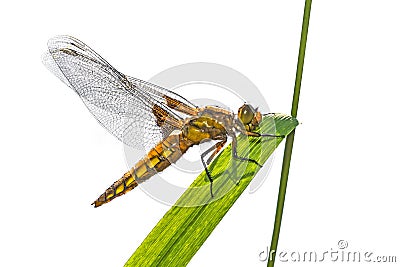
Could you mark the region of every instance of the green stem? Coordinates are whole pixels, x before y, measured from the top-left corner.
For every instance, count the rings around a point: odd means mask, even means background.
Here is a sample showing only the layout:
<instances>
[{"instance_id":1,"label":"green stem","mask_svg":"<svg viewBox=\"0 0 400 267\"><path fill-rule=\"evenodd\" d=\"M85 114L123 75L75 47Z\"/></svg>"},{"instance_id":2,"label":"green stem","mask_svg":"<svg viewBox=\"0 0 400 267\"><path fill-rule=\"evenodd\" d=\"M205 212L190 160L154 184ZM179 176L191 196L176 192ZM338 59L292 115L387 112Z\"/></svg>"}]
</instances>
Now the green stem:
<instances>
[{"instance_id":1,"label":"green stem","mask_svg":"<svg viewBox=\"0 0 400 267\"><path fill-rule=\"evenodd\" d=\"M278 198L275 219L273 234L269 251L270 253L267 266L269 267L273 267L275 262L275 254L277 250L283 211L288 178L291 158L293 145L294 141L295 131L294 129L287 137L285 145L281 176ZM312 0L306 0L305 3L303 19L301 36L298 60L292 105L291 116L296 117L297 115L298 106L301 84L303 69L306 46L308 30Z\"/></svg>"}]
</instances>

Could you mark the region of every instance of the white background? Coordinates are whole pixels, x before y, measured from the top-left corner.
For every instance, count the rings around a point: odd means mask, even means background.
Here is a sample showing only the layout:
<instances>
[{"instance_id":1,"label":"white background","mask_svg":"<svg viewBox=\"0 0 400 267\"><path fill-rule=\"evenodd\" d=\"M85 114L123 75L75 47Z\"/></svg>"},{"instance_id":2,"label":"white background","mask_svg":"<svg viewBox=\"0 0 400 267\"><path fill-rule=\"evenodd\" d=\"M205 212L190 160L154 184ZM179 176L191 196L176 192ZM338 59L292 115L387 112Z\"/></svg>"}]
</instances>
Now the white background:
<instances>
[{"instance_id":1,"label":"white background","mask_svg":"<svg viewBox=\"0 0 400 267\"><path fill-rule=\"evenodd\" d=\"M146 80L164 69L180 64L199 61L219 63L235 69L249 77L263 93L272 111L290 113L304 1L254 1L250 3L231 1L134 1L104 3L100 1L8 1L2 4L0 15L1 34L0 49L1 87L0 106L1 136L0 140L1 174L0 266L122 266L152 228L169 208L150 198L138 189L96 210L89 204L127 169L121 144L97 124L76 95L45 69L40 60L48 39L54 35L69 34L83 40L124 73ZM377 255L396 255L399 262L400 220L398 214L399 198L399 128L400 6L398 1L313 1L298 118L303 123L297 128L279 246L282 251L329 251L337 249L337 241L347 240L351 251L372 251ZM259 253L269 245L272 231L283 150L282 144L277 151L275 163L264 186L254 194L244 193L190 262L189 266L267 266L259 258ZM276 266L310 266L306 264L276 262ZM328 261L317 266L334 266Z\"/></svg>"}]
</instances>

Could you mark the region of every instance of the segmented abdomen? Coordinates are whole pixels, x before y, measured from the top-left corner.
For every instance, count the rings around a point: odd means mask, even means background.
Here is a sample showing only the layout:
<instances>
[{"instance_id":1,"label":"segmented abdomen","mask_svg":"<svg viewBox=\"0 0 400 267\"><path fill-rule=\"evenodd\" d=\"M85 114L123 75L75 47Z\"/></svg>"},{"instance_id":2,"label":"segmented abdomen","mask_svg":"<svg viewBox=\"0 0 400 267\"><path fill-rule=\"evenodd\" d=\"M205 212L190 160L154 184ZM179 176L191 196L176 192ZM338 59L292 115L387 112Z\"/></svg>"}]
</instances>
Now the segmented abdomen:
<instances>
[{"instance_id":1,"label":"segmented abdomen","mask_svg":"<svg viewBox=\"0 0 400 267\"><path fill-rule=\"evenodd\" d=\"M127 172L118 180L111 185L97 200L92 203L96 208L110 201L119 196L120 196L133 189L140 183L152 177L155 173L160 172L178 160L187 149L193 145L193 144L183 138L182 133L174 135L171 135L151 149L146 156L136 163L134 167Z\"/></svg>"}]
</instances>

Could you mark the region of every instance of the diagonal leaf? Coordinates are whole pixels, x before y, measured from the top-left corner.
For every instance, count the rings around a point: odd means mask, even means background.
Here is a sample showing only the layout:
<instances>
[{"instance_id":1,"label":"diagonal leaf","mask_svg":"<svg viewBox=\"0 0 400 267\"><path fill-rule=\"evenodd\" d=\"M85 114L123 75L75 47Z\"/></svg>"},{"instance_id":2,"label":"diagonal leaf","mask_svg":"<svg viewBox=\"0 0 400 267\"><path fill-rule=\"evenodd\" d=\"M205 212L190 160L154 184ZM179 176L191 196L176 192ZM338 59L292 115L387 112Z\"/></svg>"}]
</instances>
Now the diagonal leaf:
<instances>
[{"instance_id":1,"label":"diagonal leaf","mask_svg":"<svg viewBox=\"0 0 400 267\"><path fill-rule=\"evenodd\" d=\"M201 173L175 204L162 218L126 263L125 267L142 266L186 266L223 217L249 184L259 169L257 164L232 160L231 151L231 144L212 162L209 168L214 179L213 188L214 197L211 197L208 180L205 171ZM263 165L283 138L249 138L245 136L238 136L238 154L255 159ZM281 114L269 114L264 117L260 127L260 133L274 133L278 135L288 135L298 124L297 119ZM239 183L237 177L241 177Z\"/></svg>"}]
</instances>

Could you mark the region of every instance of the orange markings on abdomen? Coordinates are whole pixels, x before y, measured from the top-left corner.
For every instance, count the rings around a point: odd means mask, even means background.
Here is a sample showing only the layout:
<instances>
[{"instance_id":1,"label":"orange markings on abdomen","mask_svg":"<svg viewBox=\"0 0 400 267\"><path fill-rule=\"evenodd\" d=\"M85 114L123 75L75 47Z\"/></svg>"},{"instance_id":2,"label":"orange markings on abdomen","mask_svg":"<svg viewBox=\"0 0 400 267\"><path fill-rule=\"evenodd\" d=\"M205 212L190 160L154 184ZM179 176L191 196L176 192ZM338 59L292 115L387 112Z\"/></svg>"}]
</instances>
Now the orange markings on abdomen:
<instances>
[{"instance_id":1,"label":"orange markings on abdomen","mask_svg":"<svg viewBox=\"0 0 400 267\"><path fill-rule=\"evenodd\" d=\"M127 172L118 180L111 185L97 200L92 203L96 208L114 199L115 198L124 194L135 188L138 184L150 178L155 174L164 170L173 163L175 163L193 144L185 140L182 133L174 135L171 135L151 149L146 156L137 162L133 168Z\"/></svg>"}]
</instances>

